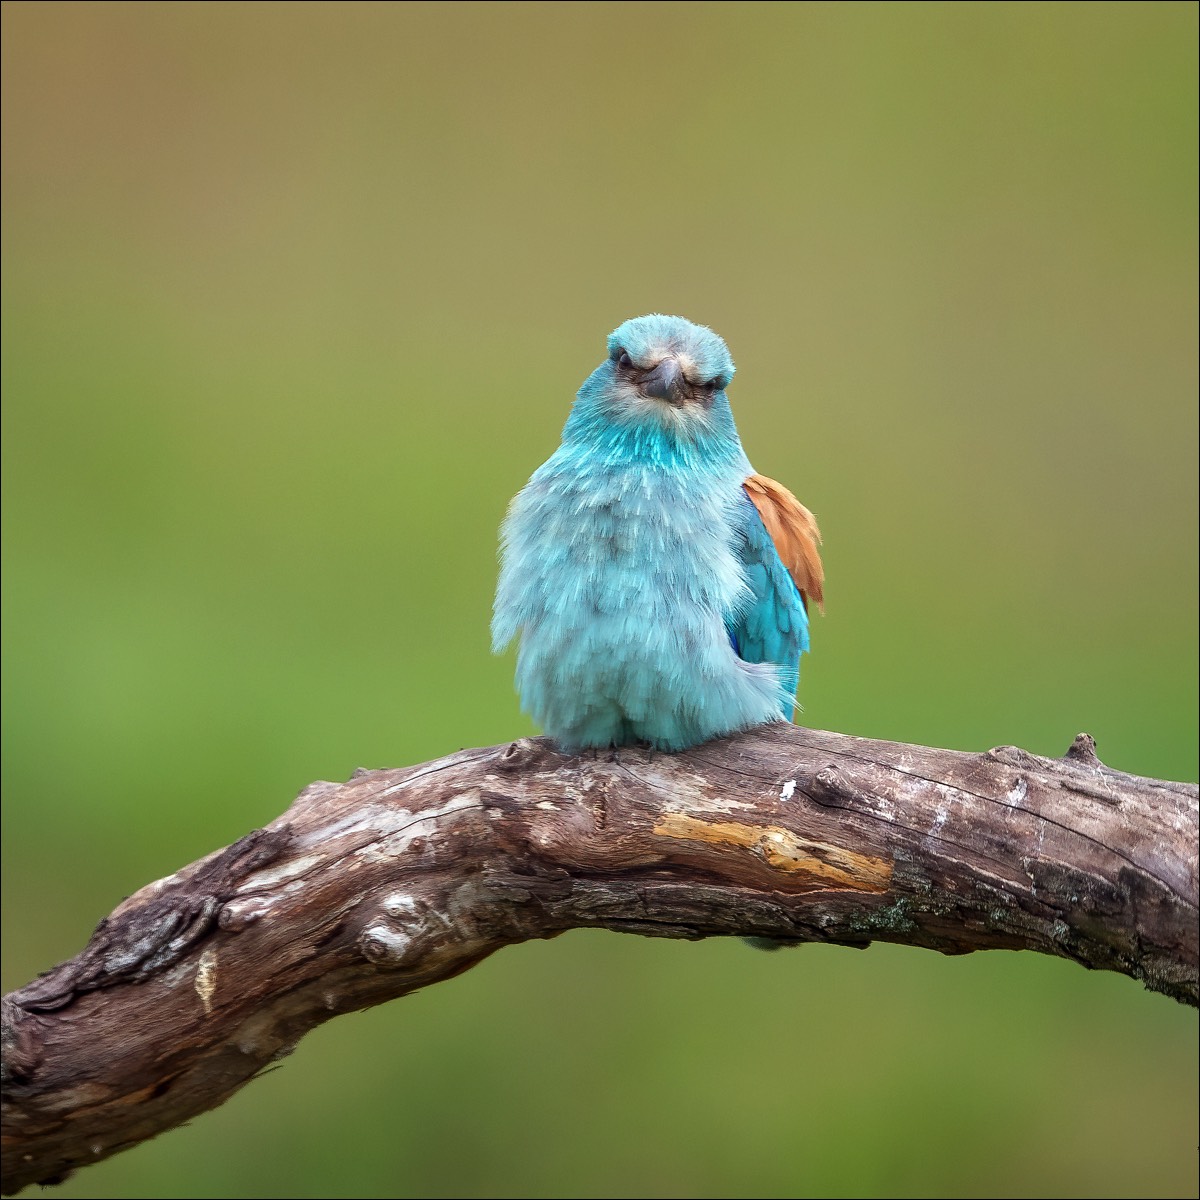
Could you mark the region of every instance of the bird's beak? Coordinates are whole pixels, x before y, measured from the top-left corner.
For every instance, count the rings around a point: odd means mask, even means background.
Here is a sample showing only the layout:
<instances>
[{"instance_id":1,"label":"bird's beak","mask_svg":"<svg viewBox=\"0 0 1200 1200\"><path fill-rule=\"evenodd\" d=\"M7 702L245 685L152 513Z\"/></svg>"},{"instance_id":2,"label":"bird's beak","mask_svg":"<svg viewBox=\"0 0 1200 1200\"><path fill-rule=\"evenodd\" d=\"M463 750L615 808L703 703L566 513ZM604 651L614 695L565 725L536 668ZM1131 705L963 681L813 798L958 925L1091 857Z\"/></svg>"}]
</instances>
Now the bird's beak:
<instances>
[{"instance_id":1,"label":"bird's beak","mask_svg":"<svg viewBox=\"0 0 1200 1200\"><path fill-rule=\"evenodd\" d=\"M640 383L640 389L645 395L665 400L674 405L682 405L686 399L687 389L685 380L678 361L673 357L668 356L663 359L643 377Z\"/></svg>"}]
</instances>

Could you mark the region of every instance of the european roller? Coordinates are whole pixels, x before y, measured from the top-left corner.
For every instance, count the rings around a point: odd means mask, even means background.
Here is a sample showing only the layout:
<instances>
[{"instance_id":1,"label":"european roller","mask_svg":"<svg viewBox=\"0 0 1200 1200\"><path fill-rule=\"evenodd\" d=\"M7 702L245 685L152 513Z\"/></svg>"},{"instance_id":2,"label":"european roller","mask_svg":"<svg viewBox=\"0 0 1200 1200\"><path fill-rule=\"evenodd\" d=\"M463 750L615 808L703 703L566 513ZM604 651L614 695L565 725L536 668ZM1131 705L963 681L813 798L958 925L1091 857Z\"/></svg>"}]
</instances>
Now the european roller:
<instances>
[{"instance_id":1,"label":"european roller","mask_svg":"<svg viewBox=\"0 0 1200 1200\"><path fill-rule=\"evenodd\" d=\"M679 317L652 314L625 321L608 337L606 358L581 385L557 449L513 500L501 529L501 566L492 622L493 647L497 653L520 636L516 679L524 710L567 751L638 744L674 752L764 722L791 721L802 653L809 648L808 602L822 603L823 577L816 520L786 487L753 471L741 444L726 393L735 371L726 343L711 330Z\"/></svg>"}]
</instances>

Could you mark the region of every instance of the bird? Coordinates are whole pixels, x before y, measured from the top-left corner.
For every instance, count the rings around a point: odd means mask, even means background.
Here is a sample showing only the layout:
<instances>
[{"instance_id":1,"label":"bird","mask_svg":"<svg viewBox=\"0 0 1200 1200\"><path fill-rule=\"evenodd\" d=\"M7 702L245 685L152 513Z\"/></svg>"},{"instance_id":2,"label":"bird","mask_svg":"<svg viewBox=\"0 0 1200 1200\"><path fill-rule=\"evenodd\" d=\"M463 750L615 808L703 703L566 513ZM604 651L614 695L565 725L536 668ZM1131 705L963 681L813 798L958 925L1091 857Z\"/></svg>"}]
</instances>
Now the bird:
<instances>
[{"instance_id":1,"label":"bird","mask_svg":"<svg viewBox=\"0 0 1200 1200\"><path fill-rule=\"evenodd\" d=\"M653 313L624 321L607 338L607 356L580 386L556 450L514 498L501 525L500 568L491 626L493 649L498 654L519 638L516 679L522 707L565 752L641 746L674 753L760 724L792 720L801 654L809 649L808 604L823 606L824 578L817 521L786 487L754 471L743 449L727 395L735 368L725 341L709 328L680 317Z\"/></svg>"}]
</instances>

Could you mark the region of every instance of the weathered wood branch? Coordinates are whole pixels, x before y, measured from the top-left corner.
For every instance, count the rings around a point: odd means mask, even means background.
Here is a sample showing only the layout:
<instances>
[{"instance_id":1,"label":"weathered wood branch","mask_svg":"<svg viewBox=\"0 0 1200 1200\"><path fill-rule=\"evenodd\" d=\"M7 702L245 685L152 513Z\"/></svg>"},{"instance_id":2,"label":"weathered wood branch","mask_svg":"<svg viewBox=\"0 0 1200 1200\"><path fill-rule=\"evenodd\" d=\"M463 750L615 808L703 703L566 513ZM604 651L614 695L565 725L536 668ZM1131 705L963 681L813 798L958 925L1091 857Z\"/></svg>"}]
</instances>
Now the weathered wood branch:
<instances>
[{"instance_id":1,"label":"weathered wood branch","mask_svg":"<svg viewBox=\"0 0 1200 1200\"><path fill-rule=\"evenodd\" d=\"M1193 1006L1198 1000L1197 787L1125 775L1101 765L1086 734L1058 761L1009 747L971 755L775 725L674 756L636 751L578 757L561 755L542 739L465 752L405 770L359 771L347 784L313 783L274 823L138 892L102 921L82 953L3 999L3 1193L52 1181L214 1108L321 1022L456 975L504 945L584 926L680 938L734 935L863 946L880 939L957 954L987 948L1032 949L1128 975Z\"/></svg>"}]
</instances>

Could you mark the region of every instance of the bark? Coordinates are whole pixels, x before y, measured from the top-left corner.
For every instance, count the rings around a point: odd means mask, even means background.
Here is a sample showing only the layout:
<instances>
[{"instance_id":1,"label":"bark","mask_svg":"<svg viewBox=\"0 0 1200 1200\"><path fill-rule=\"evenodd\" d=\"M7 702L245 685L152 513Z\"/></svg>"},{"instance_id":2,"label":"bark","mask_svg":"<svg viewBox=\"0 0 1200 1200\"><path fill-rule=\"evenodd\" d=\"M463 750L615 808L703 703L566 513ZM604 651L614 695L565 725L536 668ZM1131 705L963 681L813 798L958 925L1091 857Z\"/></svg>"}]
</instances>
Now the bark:
<instances>
[{"instance_id":1,"label":"bark","mask_svg":"<svg viewBox=\"0 0 1200 1200\"><path fill-rule=\"evenodd\" d=\"M1098 762L1091 738L1081 735L1062 759L1044 759L1010 746L974 755L773 725L674 756L633 750L566 757L541 738L460 753L409 769L358 772L347 784L313 783L277 821L133 895L101 922L84 951L3 1000L3 1193L52 1182L217 1106L326 1019L402 995L465 970L504 945L584 926L679 939L728 935L857 946L881 939L953 954L992 948L1036 950L1129 975L1192 1006L1198 999L1197 788L1115 772Z\"/></svg>"}]
</instances>

